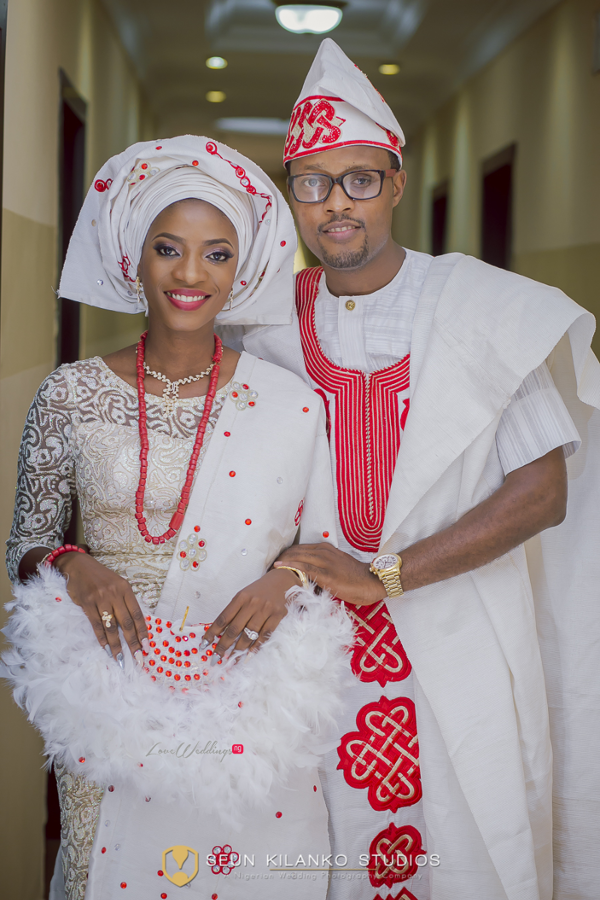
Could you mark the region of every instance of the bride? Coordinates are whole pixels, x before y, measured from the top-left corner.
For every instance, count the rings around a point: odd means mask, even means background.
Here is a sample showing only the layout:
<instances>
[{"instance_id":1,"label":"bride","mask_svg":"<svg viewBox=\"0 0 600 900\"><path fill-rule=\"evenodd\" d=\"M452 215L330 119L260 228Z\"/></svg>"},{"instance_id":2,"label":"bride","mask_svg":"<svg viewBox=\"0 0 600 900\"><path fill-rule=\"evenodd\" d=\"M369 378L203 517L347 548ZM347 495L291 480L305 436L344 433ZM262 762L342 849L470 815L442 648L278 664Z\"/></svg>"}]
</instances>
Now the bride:
<instances>
[{"instance_id":1,"label":"bride","mask_svg":"<svg viewBox=\"0 0 600 900\"><path fill-rule=\"evenodd\" d=\"M8 546L8 568L16 588L3 671L45 740L47 754L55 764L61 804L62 846L53 883L53 894L66 900L171 897L175 886L187 885L189 897L280 897L282 866L328 868L327 815L315 766L326 737L324 726L337 711L337 692L351 635L347 618L329 598L312 594L301 571L268 567L297 537L304 543L333 539L335 520L324 419L319 399L292 373L223 346L214 332L216 318L228 325L265 325L291 321L294 226L284 200L264 173L238 153L205 138L189 136L135 145L107 162L91 186L71 241L61 281L61 295L108 309L148 313L148 328L136 346L60 367L43 381L29 412L21 446L14 522ZM325 897L327 872L307 872L285 882L285 897ZM63 544L74 491L79 499L87 549ZM225 607L228 613L221 643L208 644L203 634Z\"/></svg>"}]
</instances>

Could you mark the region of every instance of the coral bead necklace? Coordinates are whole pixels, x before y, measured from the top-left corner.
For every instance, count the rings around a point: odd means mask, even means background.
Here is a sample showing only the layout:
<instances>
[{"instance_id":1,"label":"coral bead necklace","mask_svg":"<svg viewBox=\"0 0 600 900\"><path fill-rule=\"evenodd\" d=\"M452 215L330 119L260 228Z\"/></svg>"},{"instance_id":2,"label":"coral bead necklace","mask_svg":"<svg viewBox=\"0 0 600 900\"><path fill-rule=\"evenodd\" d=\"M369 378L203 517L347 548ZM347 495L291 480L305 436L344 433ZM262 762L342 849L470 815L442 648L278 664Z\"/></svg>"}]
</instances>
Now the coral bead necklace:
<instances>
[{"instance_id":1,"label":"coral bead necklace","mask_svg":"<svg viewBox=\"0 0 600 900\"><path fill-rule=\"evenodd\" d=\"M148 332L146 331L140 338L137 347L137 385L139 408L140 462L140 475L136 498L136 518L139 530L147 543L162 544L174 537L182 524L189 501L192 483L217 389L221 361L223 352L221 339L214 335L215 347L208 391L206 395L203 413L199 423L185 481L177 508L166 532L159 536L149 535L143 510L147 473L147 465L149 445L144 380L145 344Z\"/></svg>"}]
</instances>

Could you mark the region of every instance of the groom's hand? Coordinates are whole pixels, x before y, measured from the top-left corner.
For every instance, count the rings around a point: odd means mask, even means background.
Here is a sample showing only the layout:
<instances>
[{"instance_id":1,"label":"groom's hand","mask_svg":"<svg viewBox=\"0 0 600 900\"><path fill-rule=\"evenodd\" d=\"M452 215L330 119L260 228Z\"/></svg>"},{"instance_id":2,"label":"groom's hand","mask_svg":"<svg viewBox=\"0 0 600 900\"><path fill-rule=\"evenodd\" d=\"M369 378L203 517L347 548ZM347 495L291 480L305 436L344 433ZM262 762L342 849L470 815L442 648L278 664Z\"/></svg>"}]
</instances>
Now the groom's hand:
<instances>
[{"instance_id":1,"label":"groom's hand","mask_svg":"<svg viewBox=\"0 0 600 900\"><path fill-rule=\"evenodd\" d=\"M376 575L370 572L369 565L356 560L351 556L327 543L294 545L283 552L274 565L275 569L280 565L292 566L305 572L309 579L322 588L328 590L339 599L354 605L370 605L378 603L386 597L385 588Z\"/></svg>"}]
</instances>

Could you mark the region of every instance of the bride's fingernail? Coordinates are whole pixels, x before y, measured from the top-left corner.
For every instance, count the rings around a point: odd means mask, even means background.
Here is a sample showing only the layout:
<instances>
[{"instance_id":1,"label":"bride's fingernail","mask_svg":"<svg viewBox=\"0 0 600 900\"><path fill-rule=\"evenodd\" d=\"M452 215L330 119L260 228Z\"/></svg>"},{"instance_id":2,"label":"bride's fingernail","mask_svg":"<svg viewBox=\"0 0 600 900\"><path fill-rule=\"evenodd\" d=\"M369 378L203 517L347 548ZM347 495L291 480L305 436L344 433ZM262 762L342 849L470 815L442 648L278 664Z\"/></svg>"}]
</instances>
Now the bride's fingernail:
<instances>
[{"instance_id":1,"label":"bride's fingernail","mask_svg":"<svg viewBox=\"0 0 600 900\"><path fill-rule=\"evenodd\" d=\"M117 655L116 659L118 663L123 670L124 667L124 660L123 653L119 652Z\"/></svg>"},{"instance_id":2,"label":"bride's fingernail","mask_svg":"<svg viewBox=\"0 0 600 900\"><path fill-rule=\"evenodd\" d=\"M138 666L143 666L143 654L141 650L139 650L134 653L134 658Z\"/></svg>"},{"instance_id":3,"label":"bride's fingernail","mask_svg":"<svg viewBox=\"0 0 600 900\"><path fill-rule=\"evenodd\" d=\"M203 639L200 644L199 647L199 651L201 652L205 650L209 645L210 642L206 639Z\"/></svg>"},{"instance_id":4,"label":"bride's fingernail","mask_svg":"<svg viewBox=\"0 0 600 900\"><path fill-rule=\"evenodd\" d=\"M216 653L213 653L213 655L210 661L210 665L213 666L218 663L221 659L220 655Z\"/></svg>"},{"instance_id":5,"label":"bride's fingernail","mask_svg":"<svg viewBox=\"0 0 600 900\"><path fill-rule=\"evenodd\" d=\"M108 656L112 658L112 651L109 645L107 643L104 647L104 649L106 652Z\"/></svg>"},{"instance_id":6,"label":"bride's fingernail","mask_svg":"<svg viewBox=\"0 0 600 900\"><path fill-rule=\"evenodd\" d=\"M150 653L151 649L150 647L150 643L148 638L144 638L141 642L143 649L146 653Z\"/></svg>"}]
</instances>

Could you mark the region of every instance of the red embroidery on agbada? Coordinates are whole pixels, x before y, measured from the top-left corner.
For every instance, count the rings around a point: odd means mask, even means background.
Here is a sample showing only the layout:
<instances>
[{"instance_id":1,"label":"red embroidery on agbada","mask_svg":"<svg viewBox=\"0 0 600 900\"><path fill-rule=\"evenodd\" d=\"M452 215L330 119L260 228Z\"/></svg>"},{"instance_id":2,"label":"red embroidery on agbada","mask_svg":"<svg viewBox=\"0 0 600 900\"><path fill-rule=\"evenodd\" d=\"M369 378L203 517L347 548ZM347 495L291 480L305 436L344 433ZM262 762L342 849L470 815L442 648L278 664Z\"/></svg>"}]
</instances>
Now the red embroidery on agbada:
<instances>
[{"instance_id":1,"label":"red embroidery on agbada","mask_svg":"<svg viewBox=\"0 0 600 900\"><path fill-rule=\"evenodd\" d=\"M402 888L399 894L397 894L394 898L390 892L385 900L418 900L416 896L406 888ZM383 895L381 897L379 893L372 900L384 900Z\"/></svg>"},{"instance_id":2,"label":"red embroidery on agbada","mask_svg":"<svg viewBox=\"0 0 600 900\"><path fill-rule=\"evenodd\" d=\"M303 351L308 374L318 386L336 398L334 432L336 456L336 477L340 523L343 532L350 545L362 551L375 552L379 549L388 498L400 445L401 433L408 411L408 401L404 402L404 408L401 417L397 394L409 388L409 355L394 365L367 375L362 372L335 366L323 353L317 337L314 319L314 309L322 268L304 269L298 274L296 282L296 298Z\"/></svg>"},{"instance_id":3,"label":"red embroidery on agbada","mask_svg":"<svg viewBox=\"0 0 600 900\"><path fill-rule=\"evenodd\" d=\"M371 884L375 887L388 887L411 878L419 868L415 858L424 854L421 835L413 826L405 825L398 828L393 822L373 839L370 846L369 871L369 877Z\"/></svg>"},{"instance_id":4,"label":"red embroidery on agbada","mask_svg":"<svg viewBox=\"0 0 600 900\"><path fill-rule=\"evenodd\" d=\"M349 604L344 607L357 626L351 661L351 667L355 677L364 682L378 682L382 687L389 681L399 681L408 677L411 667L385 602L381 601L378 605L359 607Z\"/></svg>"},{"instance_id":5,"label":"red embroidery on agbada","mask_svg":"<svg viewBox=\"0 0 600 900\"><path fill-rule=\"evenodd\" d=\"M375 810L396 812L399 808L415 804L420 800L422 793L418 755L418 741L414 703L408 698L402 697L391 699L382 696L379 701L372 702L362 707L357 716L357 731L348 733L342 737L338 751L340 761L337 768L342 770L349 786L359 789L368 788L368 801Z\"/></svg>"}]
</instances>

